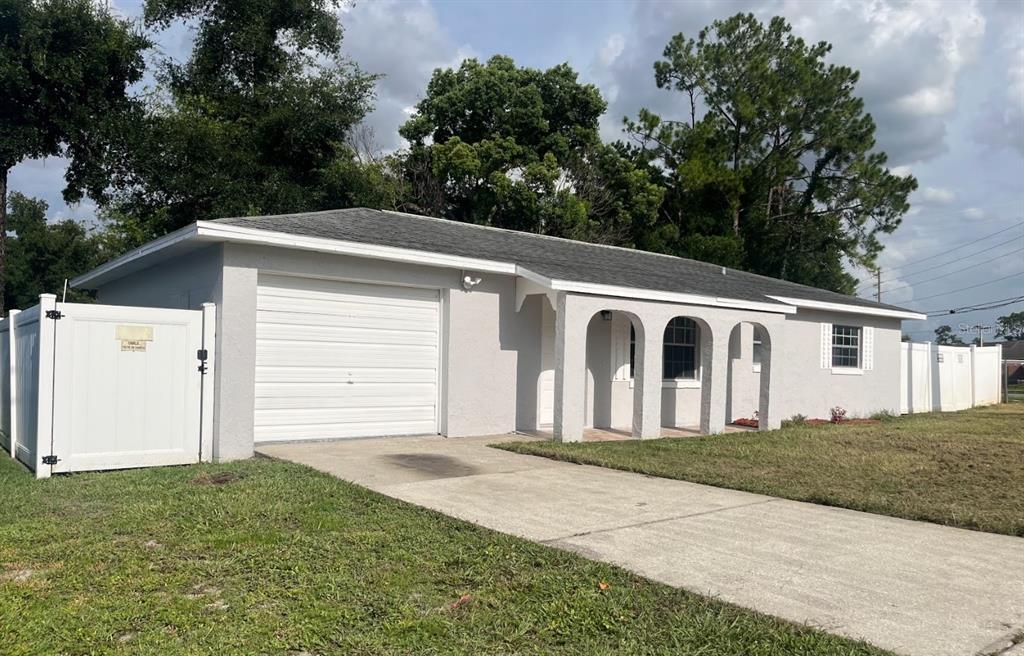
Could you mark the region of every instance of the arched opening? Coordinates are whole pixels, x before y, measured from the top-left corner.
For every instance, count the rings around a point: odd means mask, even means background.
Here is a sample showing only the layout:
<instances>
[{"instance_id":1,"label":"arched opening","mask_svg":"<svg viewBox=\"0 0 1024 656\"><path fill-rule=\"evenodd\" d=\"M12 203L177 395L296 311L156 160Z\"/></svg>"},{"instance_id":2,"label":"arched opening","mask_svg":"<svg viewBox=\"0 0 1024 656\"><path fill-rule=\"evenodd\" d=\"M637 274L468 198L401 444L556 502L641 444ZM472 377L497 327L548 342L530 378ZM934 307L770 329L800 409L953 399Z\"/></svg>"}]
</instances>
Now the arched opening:
<instances>
[{"instance_id":1,"label":"arched opening","mask_svg":"<svg viewBox=\"0 0 1024 656\"><path fill-rule=\"evenodd\" d=\"M712 333L710 327L701 319L680 315L669 320L664 328L662 344L662 423L664 427L698 431L706 424L705 417L709 388L711 359Z\"/></svg>"},{"instance_id":2,"label":"arched opening","mask_svg":"<svg viewBox=\"0 0 1024 656\"><path fill-rule=\"evenodd\" d=\"M642 333L643 327L639 319L630 313L616 310L601 310L592 316L587 328L586 339L586 360L583 426L587 429L598 429L614 437L627 438L632 434L632 416L633 401L637 394L633 382L636 335Z\"/></svg>"},{"instance_id":3,"label":"arched opening","mask_svg":"<svg viewBox=\"0 0 1024 656\"><path fill-rule=\"evenodd\" d=\"M727 381L726 410L726 423L751 428L768 428L768 415L770 388L768 383L771 363L771 344L767 329L761 324L750 322L741 322L732 328L729 344L729 368Z\"/></svg>"}]
</instances>

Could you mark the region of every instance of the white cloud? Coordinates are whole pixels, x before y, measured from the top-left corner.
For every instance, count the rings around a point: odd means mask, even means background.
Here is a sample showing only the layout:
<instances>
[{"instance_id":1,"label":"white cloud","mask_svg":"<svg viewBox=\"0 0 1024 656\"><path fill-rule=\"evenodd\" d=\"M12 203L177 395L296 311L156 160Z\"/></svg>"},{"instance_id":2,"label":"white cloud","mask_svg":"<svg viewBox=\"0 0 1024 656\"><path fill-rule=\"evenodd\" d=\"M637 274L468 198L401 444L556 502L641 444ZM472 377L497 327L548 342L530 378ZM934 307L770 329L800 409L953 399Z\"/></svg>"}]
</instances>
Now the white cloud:
<instances>
[{"instance_id":1,"label":"white cloud","mask_svg":"<svg viewBox=\"0 0 1024 656\"><path fill-rule=\"evenodd\" d=\"M947 205L956 201L956 195L948 189L935 187L925 187L918 192L922 201L930 204L941 205Z\"/></svg>"},{"instance_id":2,"label":"white cloud","mask_svg":"<svg viewBox=\"0 0 1024 656\"><path fill-rule=\"evenodd\" d=\"M604 45L601 49L599 55L599 61L604 66L609 66L614 63L622 53L625 47L625 38L622 34L616 33L608 37Z\"/></svg>"},{"instance_id":3,"label":"white cloud","mask_svg":"<svg viewBox=\"0 0 1024 656\"><path fill-rule=\"evenodd\" d=\"M422 97L434 69L457 66L465 59L475 55L472 47L456 45L440 23L433 7L423 0L408 2L382 0L375 2L357 3L340 15L345 31L342 50L368 72L385 74L377 85L376 109L366 119L379 140L379 146L386 150L398 149L406 144L396 131L408 118L411 109Z\"/></svg>"},{"instance_id":4,"label":"white cloud","mask_svg":"<svg viewBox=\"0 0 1024 656\"><path fill-rule=\"evenodd\" d=\"M1024 155L1024 13L1006 17L1007 22L997 51L1001 60L1006 62L1005 72L1002 80L996 83L983 104L975 130L975 136L981 142L998 148L1008 147Z\"/></svg>"}]
</instances>

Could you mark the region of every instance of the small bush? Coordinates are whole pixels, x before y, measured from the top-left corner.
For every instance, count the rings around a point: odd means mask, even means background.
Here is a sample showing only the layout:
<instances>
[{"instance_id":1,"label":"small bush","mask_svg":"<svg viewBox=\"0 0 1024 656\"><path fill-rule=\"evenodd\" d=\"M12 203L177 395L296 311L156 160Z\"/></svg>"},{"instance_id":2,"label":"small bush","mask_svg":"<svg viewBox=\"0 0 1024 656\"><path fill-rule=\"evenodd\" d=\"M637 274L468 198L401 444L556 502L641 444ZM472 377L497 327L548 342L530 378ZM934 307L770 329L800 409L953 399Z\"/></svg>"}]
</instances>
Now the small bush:
<instances>
[{"instance_id":1,"label":"small bush","mask_svg":"<svg viewBox=\"0 0 1024 656\"><path fill-rule=\"evenodd\" d=\"M882 421L889 421L897 419L901 416L900 415L889 410L881 410L871 415L870 418L875 420Z\"/></svg>"},{"instance_id":2,"label":"small bush","mask_svg":"<svg viewBox=\"0 0 1024 656\"><path fill-rule=\"evenodd\" d=\"M807 420L807 416L800 414L796 414L788 419L781 422L782 427L799 426L806 424Z\"/></svg>"},{"instance_id":3,"label":"small bush","mask_svg":"<svg viewBox=\"0 0 1024 656\"><path fill-rule=\"evenodd\" d=\"M830 409L831 419L831 423L840 423L846 421L847 417L847 410L840 406L836 406Z\"/></svg>"}]
</instances>

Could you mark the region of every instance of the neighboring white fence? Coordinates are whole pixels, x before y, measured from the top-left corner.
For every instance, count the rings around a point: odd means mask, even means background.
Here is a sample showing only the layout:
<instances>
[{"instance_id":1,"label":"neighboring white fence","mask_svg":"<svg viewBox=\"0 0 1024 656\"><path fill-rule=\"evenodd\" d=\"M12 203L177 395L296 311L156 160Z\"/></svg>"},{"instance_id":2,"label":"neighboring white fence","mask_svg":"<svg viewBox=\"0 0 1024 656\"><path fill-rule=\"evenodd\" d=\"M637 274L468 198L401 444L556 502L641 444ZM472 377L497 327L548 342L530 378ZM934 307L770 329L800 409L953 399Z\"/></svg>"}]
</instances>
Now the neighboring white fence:
<instances>
[{"instance_id":1,"label":"neighboring white fence","mask_svg":"<svg viewBox=\"0 0 1024 656\"><path fill-rule=\"evenodd\" d=\"M901 354L901 413L912 413L960 410L976 406L994 404L1000 402L1001 384L1001 346L979 347L973 346L967 347L938 345L928 342L921 343L903 342Z\"/></svg>"},{"instance_id":2,"label":"neighboring white fence","mask_svg":"<svg viewBox=\"0 0 1024 656\"><path fill-rule=\"evenodd\" d=\"M42 295L38 306L21 312L14 310L0 324L0 437L6 450L42 478L54 473L192 463L210 459L212 426L212 373L215 309L210 303L201 310L174 310L154 308L58 303L53 295Z\"/></svg>"}]
</instances>

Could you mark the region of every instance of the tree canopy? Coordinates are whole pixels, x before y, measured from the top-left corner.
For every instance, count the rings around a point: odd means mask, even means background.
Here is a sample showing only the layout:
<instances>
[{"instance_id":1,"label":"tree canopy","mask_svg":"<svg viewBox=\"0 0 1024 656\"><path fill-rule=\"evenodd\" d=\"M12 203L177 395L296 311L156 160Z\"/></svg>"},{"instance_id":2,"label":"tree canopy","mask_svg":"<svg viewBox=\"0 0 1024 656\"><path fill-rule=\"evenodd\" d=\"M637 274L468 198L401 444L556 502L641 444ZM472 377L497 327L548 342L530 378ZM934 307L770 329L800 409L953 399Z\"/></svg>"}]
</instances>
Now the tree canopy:
<instances>
[{"instance_id":1,"label":"tree canopy","mask_svg":"<svg viewBox=\"0 0 1024 656\"><path fill-rule=\"evenodd\" d=\"M996 336L1011 340L1020 340L1024 339L1024 311L1018 311L1007 315L998 317L997 324Z\"/></svg>"},{"instance_id":2,"label":"tree canopy","mask_svg":"<svg viewBox=\"0 0 1024 656\"><path fill-rule=\"evenodd\" d=\"M81 223L71 220L48 223L46 219L47 205L44 201L27 197L17 192L11 192L9 199L8 229L11 233L8 244L9 263L5 285L5 309L29 307L38 303L39 294L54 293L61 299L65 281L101 263L104 253L95 236L89 234ZM91 300L87 293L69 288L67 297L69 301Z\"/></svg>"},{"instance_id":3,"label":"tree canopy","mask_svg":"<svg viewBox=\"0 0 1024 656\"><path fill-rule=\"evenodd\" d=\"M608 107L595 85L583 83L567 63L543 70L520 66L504 55L435 70L413 114L398 130L409 146L387 155L378 152L366 123L378 77L342 56L341 0L145 0L144 22L154 32L186 22L195 29L194 47L183 63L156 56L151 71L156 88L134 97L127 90L142 78L147 38L86 0L0 0L0 88L12 101L0 105L0 192L8 169L26 158L63 154L71 158L66 196L73 201L88 193L100 201L101 232L80 241L106 257L200 219L316 210L361 205L401 209L463 221L680 255L848 293L855 287L846 265L871 266L882 248L881 237L897 228L916 180L892 174L875 142L875 125L856 92L857 72L827 62L829 43L804 43L778 16L764 24L748 13L717 21L691 36L676 34L655 63L653 84L680 101L670 117L645 110L626 122L622 141L602 141L599 122ZM22 217L38 217L39 206L20 196L15 204L35 243L56 243L57 236ZM22 249L16 256L36 267L41 260Z\"/></svg>"},{"instance_id":4,"label":"tree canopy","mask_svg":"<svg viewBox=\"0 0 1024 656\"><path fill-rule=\"evenodd\" d=\"M648 165L667 191L659 216L675 233L674 252L790 280L853 293L855 280L842 269L844 261L870 267L881 249L879 235L894 231L908 208L907 197L917 186L914 177L893 175L886 167L886 155L875 148L875 124L854 92L859 76L854 70L824 62L832 46L824 42L810 45L792 34L790 25L780 16L763 25L751 14L738 14L701 30L695 39L679 34L672 38L654 68L656 86L679 94L680 114L667 120L647 110L625 124L635 157Z\"/></svg>"},{"instance_id":5,"label":"tree canopy","mask_svg":"<svg viewBox=\"0 0 1024 656\"><path fill-rule=\"evenodd\" d=\"M109 184L108 170L122 164L123 148L119 148L124 124L137 106L126 90L142 77L145 65L143 55L150 42L126 21L116 17L90 0L0 0L0 113L0 288L7 288L4 271L8 259L5 252L8 171L27 158L62 156L68 158L64 196L69 201L79 201L85 193L102 200Z\"/></svg>"},{"instance_id":6,"label":"tree canopy","mask_svg":"<svg viewBox=\"0 0 1024 656\"><path fill-rule=\"evenodd\" d=\"M405 207L456 220L566 237L630 244L653 219L662 192L618 150L601 142L597 122L607 106L595 86L579 82L575 71L565 63L544 71L518 67L509 57L496 56L484 63L469 58L456 69L436 70L414 114L399 130L411 145L401 164L407 185Z\"/></svg>"},{"instance_id":7,"label":"tree canopy","mask_svg":"<svg viewBox=\"0 0 1024 656\"><path fill-rule=\"evenodd\" d=\"M230 0L148 0L144 10L148 26L161 29L176 21L193 20L199 24L194 47L186 63L163 60L158 65L159 93L149 101L145 118L132 128L133 158L127 174L114 180L120 192L112 212L121 219L141 223L140 236L150 237L168 232L198 219L324 209L349 200L345 176L353 172L342 165L353 158L345 139L371 108L375 78L340 56L342 30L333 11L339 3L326 0L262 0L241 3Z\"/></svg>"}]
</instances>

